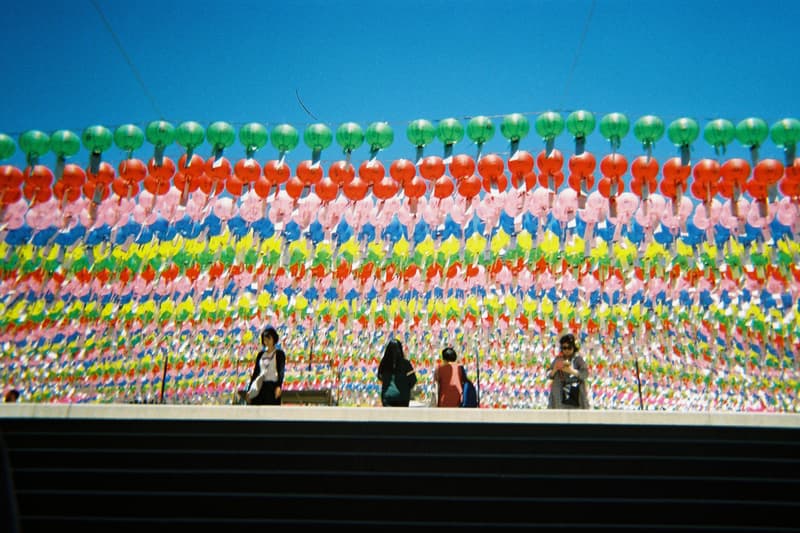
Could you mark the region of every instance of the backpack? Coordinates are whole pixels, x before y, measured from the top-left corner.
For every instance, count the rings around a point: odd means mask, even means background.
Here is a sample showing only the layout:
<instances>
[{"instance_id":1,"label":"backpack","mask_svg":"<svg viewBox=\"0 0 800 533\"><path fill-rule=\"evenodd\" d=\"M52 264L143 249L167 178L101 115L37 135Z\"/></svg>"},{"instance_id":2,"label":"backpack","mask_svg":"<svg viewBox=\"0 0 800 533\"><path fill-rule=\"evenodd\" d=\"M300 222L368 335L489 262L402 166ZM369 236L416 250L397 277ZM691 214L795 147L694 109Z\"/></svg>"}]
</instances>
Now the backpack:
<instances>
[{"instance_id":1,"label":"backpack","mask_svg":"<svg viewBox=\"0 0 800 533\"><path fill-rule=\"evenodd\" d=\"M472 381L468 379L465 368L461 365L459 365L460 373L462 381L462 397L460 407L473 408L478 407L477 391Z\"/></svg>"}]
</instances>

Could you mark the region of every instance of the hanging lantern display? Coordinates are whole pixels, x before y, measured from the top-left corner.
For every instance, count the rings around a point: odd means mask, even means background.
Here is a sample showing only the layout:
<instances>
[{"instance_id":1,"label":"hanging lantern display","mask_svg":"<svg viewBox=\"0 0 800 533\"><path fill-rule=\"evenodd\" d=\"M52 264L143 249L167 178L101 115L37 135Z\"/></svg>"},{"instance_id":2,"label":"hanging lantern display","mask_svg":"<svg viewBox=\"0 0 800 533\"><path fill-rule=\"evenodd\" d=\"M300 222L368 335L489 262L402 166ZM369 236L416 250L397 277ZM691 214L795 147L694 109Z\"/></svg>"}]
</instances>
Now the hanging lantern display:
<instances>
[{"instance_id":1,"label":"hanging lantern display","mask_svg":"<svg viewBox=\"0 0 800 533\"><path fill-rule=\"evenodd\" d=\"M511 150L489 151L495 128L488 116L471 117L465 128L456 118L412 121L405 130L416 159L379 157L395 140L390 123L374 122L364 131L354 122L341 123L334 136L344 155L325 162L320 154L333 143L334 133L322 123L306 127L302 138L312 155L290 166L286 157L300 142L292 125L247 123L236 132L227 121L210 124L151 122L144 131L130 123L110 130L92 125L81 133L27 131L15 140L0 136L0 379L19 388L30 403L120 403L141 402L231 404L249 377L248 365L265 324L276 324L288 359L284 390L329 390L337 406L379 406L380 390L374 375L385 339L401 338L420 376L432 374L441 345L454 346L476 379L483 408L546 409L554 339L567 330L576 334L591 366L591 404L598 409L800 413L800 161L795 156L798 121L746 119L736 127L722 118L706 123L702 134L713 157L688 158L701 127L684 117L666 127L656 115L641 116L632 127L639 149L622 150L629 126L626 116L610 112L599 121L599 134L609 143L604 150L586 150L596 122L590 111L575 111L564 122L558 112L541 112L533 125L546 146L532 153L519 147L531 127L525 114L504 114L500 129ZM680 154L660 161L652 153L665 132ZM568 152L554 146L565 125L575 142ZM464 136L477 145L477 154L453 153ZM422 380L416 393L423 402L434 393L429 380ZM222 154L238 141L243 155L235 164ZM89 153L89 166L70 162L82 145ZM145 139L155 147L151 158L135 158ZM435 138L444 144L443 154L423 153ZM173 142L184 149L175 160L168 155ZM25 163L9 164L18 145ZM255 160L269 142L276 152ZM359 149L365 152L360 164L350 162ZM768 138L779 156L765 153Z\"/></svg>"}]
</instances>

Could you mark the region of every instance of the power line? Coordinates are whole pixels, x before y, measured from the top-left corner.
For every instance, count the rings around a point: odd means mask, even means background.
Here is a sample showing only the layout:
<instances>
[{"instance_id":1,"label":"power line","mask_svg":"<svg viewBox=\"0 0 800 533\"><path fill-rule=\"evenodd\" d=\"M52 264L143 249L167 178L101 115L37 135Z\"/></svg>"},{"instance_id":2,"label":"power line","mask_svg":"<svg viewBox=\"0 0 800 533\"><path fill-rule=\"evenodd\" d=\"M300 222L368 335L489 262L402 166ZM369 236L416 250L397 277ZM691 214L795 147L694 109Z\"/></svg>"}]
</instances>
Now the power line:
<instances>
[{"instance_id":1,"label":"power line","mask_svg":"<svg viewBox=\"0 0 800 533\"><path fill-rule=\"evenodd\" d=\"M566 99L571 81L579 59L590 24L595 6L595 0L592 0L583 30L571 67L566 77L562 98Z\"/></svg>"},{"instance_id":2,"label":"power line","mask_svg":"<svg viewBox=\"0 0 800 533\"><path fill-rule=\"evenodd\" d=\"M142 77L133 63L115 32L109 21L108 21L96 0L91 0L92 3L115 42L122 55L141 87L145 95L148 99L152 107L156 114L160 119L164 119L164 116L156 103L155 99L149 91Z\"/></svg>"}]
</instances>

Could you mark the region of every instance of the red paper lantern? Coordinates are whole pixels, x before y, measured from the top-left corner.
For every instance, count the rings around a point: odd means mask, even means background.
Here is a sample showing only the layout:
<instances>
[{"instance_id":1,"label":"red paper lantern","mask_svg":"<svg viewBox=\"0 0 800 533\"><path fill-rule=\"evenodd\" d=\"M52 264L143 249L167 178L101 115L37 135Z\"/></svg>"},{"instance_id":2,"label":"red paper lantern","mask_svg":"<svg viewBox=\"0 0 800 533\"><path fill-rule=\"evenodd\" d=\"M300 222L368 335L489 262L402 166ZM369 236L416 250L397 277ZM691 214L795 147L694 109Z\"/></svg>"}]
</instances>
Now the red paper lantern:
<instances>
[{"instance_id":1,"label":"red paper lantern","mask_svg":"<svg viewBox=\"0 0 800 533\"><path fill-rule=\"evenodd\" d=\"M571 156L568 162L568 167L571 173L578 176L588 176L592 175L596 167L596 160L594 155L591 152L585 151L580 154L575 154Z\"/></svg>"},{"instance_id":2,"label":"red paper lantern","mask_svg":"<svg viewBox=\"0 0 800 533\"><path fill-rule=\"evenodd\" d=\"M451 178L446 176L442 176L434 181L433 193L436 198L442 199L451 196L455 190L455 186Z\"/></svg>"},{"instance_id":3,"label":"red paper lantern","mask_svg":"<svg viewBox=\"0 0 800 533\"><path fill-rule=\"evenodd\" d=\"M420 176L415 174L412 178L405 181L403 187L405 195L409 198L415 199L424 196L427 191L427 187L425 181Z\"/></svg>"},{"instance_id":4,"label":"red paper lantern","mask_svg":"<svg viewBox=\"0 0 800 533\"><path fill-rule=\"evenodd\" d=\"M262 174L261 166L258 162L251 158L243 158L238 160L234 167L234 175L245 184L253 184Z\"/></svg>"},{"instance_id":5,"label":"red paper lantern","mask_svg":"<svg viewBox=\"0 0 800 533\"><path fill-rule=\"evenodd\" d=\"M147 176L147 167L143 161L135 158L132 158L121 161L118 166L119 176L123 179L130 182L141 182Z\"/></svg>"},{"instance_id":6,"label":"red paper lantern","mask_svg":"<svg viewBox=\"0 0 800 533\"><path fill-rule=\"evenodd\" d=\"M182 172L187 175L193 177L199 177L205 170L205 163L202 157L198 154L194 154L187 160L187 155L183 154L178 161L178 171Z\"/></svg>"},{"instance_id":7,"label":"red paper lantern","mask_svg":"<svg viewBox=\"0 0 800 533\"><path fill-rule=\"evenodd\" d=\"M458 193L463 197L469 200L475 197L480 191L482 183L480 178L476 175L472 174L460 180L458 184Z\"/></svg>"},{"instance_id":8,"label":"red paper lantern","mask_svg":"<svg viewBox=\"0 0 800 533\"><path fill-rule=\"evenodd\" d=\"M358 172L359 176L368 184L376 184L385 177L385 168L381 162L377 160L368 160L361 163Z\"/></svg>"},{"instance_id":9,"label":"red paper lantern","mask_svg":"<svg viewBox=\"0 0 800 533\"><path fill-rule=\"evenodd\" d=\"M329 175L335 183L341 186L350 181L355 175L355 170L352 164L344 160L340 160L333 163L329 169Z\"/></svg>"},{"instance_id":10,"label":"red paper lantern","mask_svg":"<svg viewBox=\"0 0 800 533\"><path fill-rule=\"evenodd\" d=\"M169 157L164 156L161 161L161 165L157 165L155 158L151 158L148 163L148 174L161 182L170 182L176 171L176 167L173 161Z\"/></svg>"},{"instance_id":11,"label":"red paper lantern","mask_svg":"<svg viewBox=\"0 0 800 533\"><path fill-rule=\"evenodd\" d=\"M720 165L716 160L705 158L697 162L694 167L692 173L694 180L703 183L715 183L719 180L720 170Z\"/></svg>"},{"instance_id":12,"label":"red paper lantern","mask_svg":"<svg viewBox=\"0 0 800 533\"><path fill-rule=\"evenodd\" d=\"M296 200L301 197L306 186L304 182L299 176L295 175L296 176L291 176L285 185L285 190L289 196Z\"/></svg>"},{"instance_id":13,"label":"red paper lantern","mask_svg":"<svg viewBox=\"0 0 800 533\"><path fill-rule=\"evenodd\" d=\"M339 192L339 186L330 176L324 176L315 184L315 192L322 202L328 202L334 200L337 196Z\"/></svg>"},{"instance_id":14,"label":"red paper lantern","mask_svg":"<svg viewBox=\"0 0 800 533\"><path fill-rule=\"evenodd\" d=\"M424 178L432 181L437 179L444 175L446 169L442 158L437 156L428 156L421 161L419 167L419 173Z\"/></svg>"},{"instance_id":15,"label":"red paper lantern","mask_svg":"<svg viewBox=\"0 0 800 533\"><path fill-rule=\"evenodd\" d=\"M269 160L264 164L263 173L266 179L273 185L280 185L287 182L289 180L291 173L289 166L284 162L276 160Z\"/></svg>"},{"instance_id":16,"label":"red paper lantern","mask_svg":"<svg viewBox=\"0 0 800 533\"><path fill-rule=\"evenodd\" d=\"M542 150L538 155L536 160L540 173L549 174L555 174L562 171L563 167L563 155L558 149L553 149L548 155L546 150Z\"/></svg>"},{"instance_id":17,"label":"red paper lantern","mask_svg":"<svg viewBox=\"0 0 800 533\"><path fill-rule=\"evenodd\" d=\"M390 176L385 175L373 184L373 194L381 200L386 200L396 195L399 192L400 184Z\"/></svg>"},{"instance_id":18,"label":"red paper lantern","mask_svg":"<svg viewBox=\"0 0 800 533\"><path fill-rule=\"evenodd\" d=\"M323 175L323 169L321 164L313 164L311 160L304 160L299 163L296 170L296 176L302 181L304 185L309 186L316 184L320 180Z\"/></svg>"},{"instance_id":19,"label":"red paper lantern","mask_svg":"<svg viewBox=\"0 0 800 533\"><path fill-rule=\"evenodd\" d=\"M449 166L450 174L458 180L474 173L476 167L473 158L465 154L458 154L453 157Z\"/></svg>"},{"instance_id":20,"label":"red paper lantern","mask_svg":"<svg viewBox=\"0 0 800 533\"><path fill-rule=\"evenodd\" d=\"M603 176L610 177L621 177L626 173L628 166L627 159L622 155L618 153L613 153L605 156L601 161L600 167Z\"/></svg>"},{"instance_id":21,"label":"red paper lantern","mask_svg":"<svg viewBox=\"0 0 800 533\"><path fill-rule=\"evenodd\" d=\"M769 186L775 184L780 180L784 173L784 166L779 160L767 158L758 162L753 170L753 178L757 181Z\"/></svg>"},{"instance_id":22,"label":"red paper lantern","mask_svg":"<svg viewBox=\"0 0 800 533\"><path fill-rule=\"evenodd\" d=\"M347 198L353 201L359 201L366 197L370 184L359 175L355 177L343 186L343 192Z\"/></svg>"}]
</instances>

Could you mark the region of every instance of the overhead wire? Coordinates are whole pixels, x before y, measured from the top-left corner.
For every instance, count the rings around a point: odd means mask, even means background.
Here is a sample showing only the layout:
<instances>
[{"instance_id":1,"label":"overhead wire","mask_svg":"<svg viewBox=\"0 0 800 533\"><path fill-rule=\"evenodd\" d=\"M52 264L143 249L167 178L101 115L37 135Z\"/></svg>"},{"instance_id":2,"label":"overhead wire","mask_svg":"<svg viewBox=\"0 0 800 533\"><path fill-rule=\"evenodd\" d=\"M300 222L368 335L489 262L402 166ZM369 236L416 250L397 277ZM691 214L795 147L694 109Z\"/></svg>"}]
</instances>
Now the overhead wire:
<instances>
[{"instance_id":1,"label":"overhead wire","mask_svg":"<svg viewBox=\"0 0 800 533\"><path fill-rule=\"evenodd\" d=\"M143 78L139 72L115 31L96 0L90 0L121 53L125 61L140 85L144 94L149 101L153 109L158 117L163 120L165 118L152 94L148 89Z\"/></svg>"}]
</instances>

